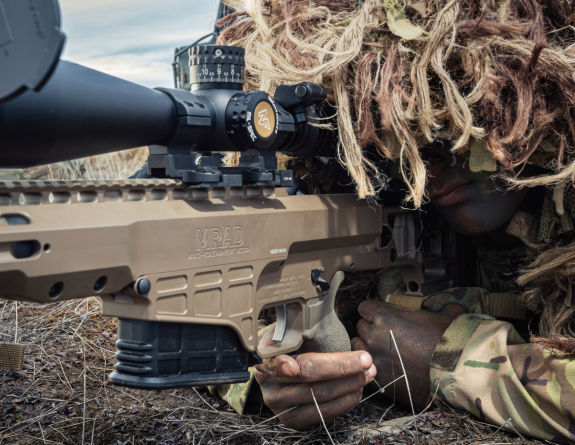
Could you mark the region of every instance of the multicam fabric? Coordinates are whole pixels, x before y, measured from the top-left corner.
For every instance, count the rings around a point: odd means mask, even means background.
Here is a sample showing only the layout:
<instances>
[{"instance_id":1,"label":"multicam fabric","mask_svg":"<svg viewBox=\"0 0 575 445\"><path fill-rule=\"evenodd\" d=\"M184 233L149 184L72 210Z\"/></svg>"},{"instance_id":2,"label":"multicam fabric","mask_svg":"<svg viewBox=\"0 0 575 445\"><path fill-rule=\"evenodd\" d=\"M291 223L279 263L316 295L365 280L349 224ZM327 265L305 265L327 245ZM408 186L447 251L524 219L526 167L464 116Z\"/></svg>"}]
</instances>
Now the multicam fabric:
<instances>
[{"instance_id":1,"label":"multicam fabric","mask_svg":"<svg viewBox=\"0 0 575 445\"><path fill-rule=\"evenodd\" d=\"M249 381L245 383L239 383L214 386L209 386L208 388L211 394L220 396L224 400L241 415L244 413L249 393L254 377L254 367L249 367L250 377Z\"/></svg>"},{"instance_id":2,"label":"multicam fabric","mask_svg":"<svg viewBox=\"0 0 575 445\"><path fill-rule=\"evenodd\" d=\"M499 248L491 243L486 236L476 236L472 238L473 243L477 250L477 272L476 285L491 292L507 292L520 291L516 281L520 269L524 266L526 254L525 244L512 248Z\"/></svg>"},{"instance_id":3,"label":"multicam fabric","mask_svg":"<svg viewBox=\"0 0 575 445\"><path fill-rule=\"evenodd\" d=\"M474 238L478 253L478 281L484 288L456 288L432 294L421 305L428 310L439 311L448 303L459 303L467 312L452 323L436 347L430 366L431 393L453 407L466 411L487 422L531 436L558 443L575 443L575 357L559 360L539 345L526 343L511 324L496 320L484 314L489 312L489 293L485 288L494 292L519 290L514 280L516 271L521 264L523 248L519 247L505 250L494 247L484 238Z\"/></svg>"},{"instance_id":4,"label":"multicam fabric","mask_svg":"<svg viewBox=\"0 0 575 445\"><path fill-rule=\"evenodd\" d=\"M208 388L211 394L218 395L237 411L241 416L244 413L252 383L254 380L254 367L248 368L250 375L248 382L213 386L209 386ZM263 335L275 326L275 323L266 326L261 323L258 323L258 340L262 339Z\"/></svg>"},{"instance_id":5,"label":"multicam fabric","mask_svg":"<svg viewBox=\"0 0 575 445\"><path fill-rule=\"evenodd\" d=\"M460 305L468 314L482 314L489 311L488 291L482 288L474 287L461 287L457 288L453 288L431 294L422 304L422 308L435 312L439 311L446 305L452 303Z\"/></svg>"},{"instance_id":6,"label":"multicam fabric","mask_svg":"<svg viewBox=\"0 0 575 445\"><path fill-rule=\"evenodd\" d=\"M453 407L466 411L487 422L502 426L511 431L516 430L523 434L557 443L575 443L575 358L558 359L539 345L525 342L516 332L512 325L484 315L462 315L452 323L437 346L431 361L430 373L432 393Z\"/></svg>"}]
</instances>

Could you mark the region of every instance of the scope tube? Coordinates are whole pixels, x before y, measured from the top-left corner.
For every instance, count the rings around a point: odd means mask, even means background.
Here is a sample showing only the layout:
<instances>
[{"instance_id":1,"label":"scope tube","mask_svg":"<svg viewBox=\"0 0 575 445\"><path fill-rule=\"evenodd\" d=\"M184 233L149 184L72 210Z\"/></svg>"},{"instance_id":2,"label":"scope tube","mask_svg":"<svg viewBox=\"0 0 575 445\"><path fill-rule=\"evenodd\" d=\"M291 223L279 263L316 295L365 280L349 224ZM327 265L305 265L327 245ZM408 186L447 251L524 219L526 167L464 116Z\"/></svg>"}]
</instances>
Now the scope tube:
<instances>
[{"instance_id":1,"label":"scope tube","mask_svg":"<svg viewBox=\"0 0 575 445\"><path fill-rule=\"evenodd\" d=\"M90 156L147 145L165 145L175 131L178 119L175 105L168 95L70 62L60 61L53 76L40 92L29 91L10 101L0 104L0 168L23 168Z\"/></svg>"}]
</instances>

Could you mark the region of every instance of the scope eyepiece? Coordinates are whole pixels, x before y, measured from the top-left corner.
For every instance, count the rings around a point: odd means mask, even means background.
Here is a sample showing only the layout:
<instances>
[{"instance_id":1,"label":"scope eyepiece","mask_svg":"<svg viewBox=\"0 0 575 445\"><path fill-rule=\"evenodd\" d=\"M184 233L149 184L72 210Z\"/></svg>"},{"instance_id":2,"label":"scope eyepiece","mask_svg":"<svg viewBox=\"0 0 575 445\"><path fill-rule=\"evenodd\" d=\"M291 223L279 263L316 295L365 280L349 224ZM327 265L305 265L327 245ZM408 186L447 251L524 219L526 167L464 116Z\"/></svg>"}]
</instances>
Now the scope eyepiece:
<instances>
[{"instance_id":1,"label":"scope eyepiece","mask_svg":"<svg viewBox=\"0 0 575 445\"><path fill-rule=\"evenodd\" d=\"M191 87L192 91L201 90L228 89L229 90L242 90L244 83L245 52L244 48L224 45L201 45L189 49L190 61L190 73Z\"/></svg>"}]
</instances>

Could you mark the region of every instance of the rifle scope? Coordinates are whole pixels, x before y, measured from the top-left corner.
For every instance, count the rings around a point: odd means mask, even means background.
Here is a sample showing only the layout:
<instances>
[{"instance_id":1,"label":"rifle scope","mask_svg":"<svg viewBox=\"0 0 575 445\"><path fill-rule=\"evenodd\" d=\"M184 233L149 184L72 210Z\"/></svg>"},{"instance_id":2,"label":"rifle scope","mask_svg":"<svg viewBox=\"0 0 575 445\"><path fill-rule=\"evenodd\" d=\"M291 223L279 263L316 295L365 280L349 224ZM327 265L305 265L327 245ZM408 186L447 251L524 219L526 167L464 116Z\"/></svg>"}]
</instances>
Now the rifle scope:
<instances>
[{"instance_id":1,"label":"rifle scope","mask_svg":"<svg viewBox=\"0 0 575 445\"><path fill-rule=\"evenodd\" d=\"M334 132L308 124L323 116L326 93L323 85L308 83L290 86L282 85L276 89L275 98L262 91L244 92L244 48L220 45L207 45L190 48L192 91L161 88L151 89L69 62L59 61L53 75L39 92L30 90L0 105L0 167L29 167L142 146L152 146L148 169L151 176L178 178L189 184L216 186L243 184L289 186L290 176L278 174L275 152L281 151L293 156L333 156L337 141ZM197 156L190 156L194 151L208 157L211 152L240 151L244 157L242 172L229 170L226 174L219 168L196 162Z\"/></svg>"}]
</instances>

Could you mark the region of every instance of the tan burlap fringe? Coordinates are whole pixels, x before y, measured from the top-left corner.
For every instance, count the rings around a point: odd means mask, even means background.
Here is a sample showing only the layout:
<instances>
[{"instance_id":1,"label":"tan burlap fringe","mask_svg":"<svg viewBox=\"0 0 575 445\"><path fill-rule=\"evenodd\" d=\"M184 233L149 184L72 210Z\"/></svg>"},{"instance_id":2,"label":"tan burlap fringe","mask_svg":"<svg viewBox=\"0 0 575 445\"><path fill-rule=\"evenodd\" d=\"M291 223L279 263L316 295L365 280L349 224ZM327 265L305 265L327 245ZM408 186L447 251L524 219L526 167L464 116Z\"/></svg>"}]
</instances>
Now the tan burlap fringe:
<instances>
[{"instance_id":1,"label":"tan burlap fringe","mask_svg":"<svg viewBox=\"0 0 575 445\"><path fill-rule=\"evenodd\" d=\"M219 42L246 47L247 88L273 92L278 83L323 82L337 108L340 139L339 158L353 176L360 198L377 193L376 179L383 180L376 166L365 154L366 145L372 145L387 159L399 158L409 190L408 198L418 207L425 198L425 167L417 148L438 138L451 138L453 150L460 153L469 149L471 139L481 138L514 186L552 185L575 173L572 163L563 170L575 143L575 127L572 114L575 103L575 54L572 1L566 0L438 0L434 1L372 0L224 0L239 11L219 22L231 24L221 35ZM537 159L548 161L550 156L557 159L555 174L528 180L515 178L517 167ZM382 131L393 131L402 143L397 151L387 146ZM542 142L554 148L553 153L541 149Z\"/></svg>"}]
</instances>

